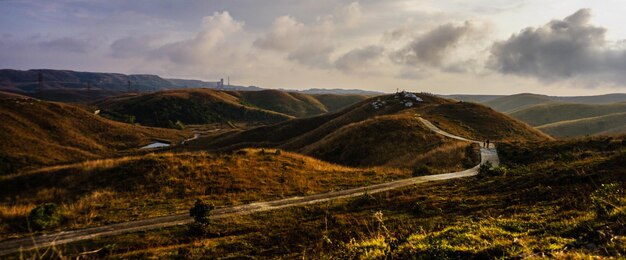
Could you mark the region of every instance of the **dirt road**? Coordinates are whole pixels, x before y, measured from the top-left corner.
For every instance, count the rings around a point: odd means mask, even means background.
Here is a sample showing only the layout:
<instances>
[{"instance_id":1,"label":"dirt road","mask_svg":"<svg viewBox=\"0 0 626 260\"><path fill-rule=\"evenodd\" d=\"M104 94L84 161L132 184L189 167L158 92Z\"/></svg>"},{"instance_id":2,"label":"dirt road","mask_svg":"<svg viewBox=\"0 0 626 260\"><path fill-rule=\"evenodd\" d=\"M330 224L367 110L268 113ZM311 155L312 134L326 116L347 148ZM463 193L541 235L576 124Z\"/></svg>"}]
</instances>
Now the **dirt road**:
<instances>
[{"instance_id":1,"label":"dirt road","mask_svg":"<svg viewBox=\"0 0 626 260\"><path fill-rule=\"evenodd\" d=\"M0 256L37 248L41 248L100 237L139 231L143 231L186 224L194 220L187 214L174 215L134 221L97 227L66 231L32 237L11 240L0 242ZM215 219L266 211L289 207L301 206L333 200L360 196L366 193L377 193L421 183L467 177L476 175L479 165L473 168L458 172L425 176L416 177L362 187L307 196L284 199L265 202L260 202L226 208L212 210L211 218ZM481 163L489 161L494 165L498 165L499 159L495 147L481 148ZM444 132L425 119L418 118L424 125L435 132L451 138L478 143L482 142L470 140Z\"/></svg>"}]
</instances>

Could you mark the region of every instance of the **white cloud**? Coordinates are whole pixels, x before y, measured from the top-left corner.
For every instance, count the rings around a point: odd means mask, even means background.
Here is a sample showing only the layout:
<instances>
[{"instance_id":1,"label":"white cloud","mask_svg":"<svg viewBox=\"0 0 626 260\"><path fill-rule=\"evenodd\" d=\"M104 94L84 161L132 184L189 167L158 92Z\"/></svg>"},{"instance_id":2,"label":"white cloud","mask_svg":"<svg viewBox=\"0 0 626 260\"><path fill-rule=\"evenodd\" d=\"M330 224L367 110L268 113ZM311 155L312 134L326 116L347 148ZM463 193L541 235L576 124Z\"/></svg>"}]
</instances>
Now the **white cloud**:
<instances>
[{"instance_id":1,"label":"white cloud","mask_svg":"<svg viewBox=\"0 0 626 260\"><path fill-rule=\"evenodd\" d=\"M299 45L307 30L303 24L297 21L293 17L287 16L283 16L275 19L269 32L254 41L254 45L262 49L281 51L289 51L295 49Z\"/></svg>"},{"instance_id":2,"label":"white cloud","mask_svg":"<svg viewBox=\"0 0 626 260\"><path fill-rule=\"evenodd\" d=\"M164 45L154 51L154 56L166 58L175 63L187 65L201 64L208 59L212 59L216 53L220 52L219 47L223 47L229 41L227 38L240 31L244 26L243 22L234 20L228 12L217 12L210 16L204 17L202 29L194 38L171 43Z\"/></svg>"}]
</instances>

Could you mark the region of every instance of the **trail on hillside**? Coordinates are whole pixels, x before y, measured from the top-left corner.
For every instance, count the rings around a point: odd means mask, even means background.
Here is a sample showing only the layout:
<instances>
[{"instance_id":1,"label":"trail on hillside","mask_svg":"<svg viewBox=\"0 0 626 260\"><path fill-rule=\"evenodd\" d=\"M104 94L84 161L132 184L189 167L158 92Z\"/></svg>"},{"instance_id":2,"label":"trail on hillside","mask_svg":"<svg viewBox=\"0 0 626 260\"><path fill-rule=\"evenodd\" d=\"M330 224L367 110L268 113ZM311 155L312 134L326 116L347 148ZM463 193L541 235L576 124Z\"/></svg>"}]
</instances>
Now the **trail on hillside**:
<instances>
[{"instance_id":1,"label":"trail on hillside","mask_svg":"<svg viewBox=\"0 0 626 260\"><path fill-rule=\"evenodd\" d=\"M225 208L216 209L211 212L210 219L216 219L290 207L300 206L334 200L360 196L366 193L372 194L432 181L438 181L475 176L478 172L480 164L472 168L462 171L450 173L416 177L367 186L307 196L290 198L264 202L260 202ZM61 232L0 242L0 256L28 250L47 247L101 237L115 235L132 232L143 231L192 223L193 219L187 214L178 214L176 215L166 216L96 227ZM494 144L487 148L481 147L481 164L488 161L497 167L499 160ZM448 133L440 129L425 119L418 116L418 120L431 130L439 134L455 139L482 144L482 142L471 140Z\"/></svg>"}]
</instances>

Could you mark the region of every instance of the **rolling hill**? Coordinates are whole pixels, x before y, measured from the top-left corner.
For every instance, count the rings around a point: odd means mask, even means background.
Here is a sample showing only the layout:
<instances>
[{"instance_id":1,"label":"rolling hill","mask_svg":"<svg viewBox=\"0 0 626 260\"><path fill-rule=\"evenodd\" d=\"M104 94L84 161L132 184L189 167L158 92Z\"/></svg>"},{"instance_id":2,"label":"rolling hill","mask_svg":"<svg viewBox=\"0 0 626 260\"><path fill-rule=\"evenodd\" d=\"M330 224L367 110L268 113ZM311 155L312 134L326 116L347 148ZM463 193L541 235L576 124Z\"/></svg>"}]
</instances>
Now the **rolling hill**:
<instances>
[{"instance_id":1,"label":"rolling hill","mask_svg":"<svg viewBox=\"0 0 626 260\"><path fill-rule=\"evenodd\" d=\"M519 94L501 97L484 102L484 104L500 112L507 113L511 113L524 108L529 107L534 105L543 104L554 102L555 101L548 96L528 93L522 93L524 94Z\"/></svg>"},{"instance_id":2,"label":"rolling hill","mask_svg":"<svg viewBox=\"0 0 626 260\"><path fill-rule=\"evenodd\" d=\"M276 90L248 91L222 91L207 89L186 89L182 90L172 90L147 94L131 94L119 96L96 102L94 105L119 118L125 118L134 117L139 124L174 128L177 121L186 124L199 124L230 121L257 124L269 124L287 120L296 117L308 117L334 111L367 98L361 95L337 95L329 94L311 95L294 92L287 92Z\"/></svg>"},{"instance_id":3,"label":"rolling hill","mask_svg":"<svg viewBox=\"0 0 626 260\"><path fill-rule=\"evenodd\" d=\"M464 95L460 94L454 95L443 95L443 97L456 99L458 100L470 102L475 102L487 105L501 112L510 113L535 105L553 103L566 103L589 104L608 104L626 101L626 94L622 93L615 93L602 95L588 96L551 96L528 93L521 93L523 94L505 95Z\"/></svg>"},{"instance_id":4,"label":"rolling hill","mask_svg":"<svg viewBox=\"0 0 626 260\"><path fill-rule=\"evenodd\" d=\"M175 128L178 122L185 124L200 124L231 121L236 122L243 122L255 124L263 124L274 123L294 118L288 115L255 107L225 92L208 89L187 89L183 90L172 90L146 94L131 94L110 98L93 104L104 111L117 117L135 118L135 122L145 125Z\"/></svg>"},{"instance_id":5,"label":"rolling hill","mask_svg":"<svg viewBox=\"0 0 626 260\"><path fill-rule=\"evenodd\" d=\"M13 172L25 167L35 167L117 155L122 151L131 150L148 143L153 139L166 140L173 142L178 142L191 134L175 130L141 127L112 121L101 117L78 106L60 103L42 101L28 98L8 98L0 100L0 152L0 174L5 174Z\"/></svg>"},{"instance_id":6,"label":"rolling hill","mask_svg":"<svg viewBox=\"0 0 626 260\"><path fill-rule=\"evenodd\" d=\"M419 156L438 149L448 149L447 154L454 150L463 150L467 147L434 134L419 122L415 116L418 114L434 123L446 131L478 140L546 140L551 138L521 122L481 105L463 102L458 102L424 94L416 95L424 101L418 102L402 94L375 97L355 104L338 112L307 118L291 120L273 125L255 128L245 131L227 133L214 138L204 140L197 145L201 147L220 150L229 150L247 147L276 147L309 155L333 162L355 166L367 166L390 165L401 167L411 167L423 162L415 161ZM414 105L409 108L405 104L411 99Z\"/></svg>"},{"instance_id":7,"label":"rolling hill","mask_svg":"<svg viewBox=\"0 0 626 260\"><path fill-rule=\"evenodd\" d=\"M229 91L228 93L238 98L243 102L251 104L257 107L297 117L305 117L317 115L329 112L333 112L368 98L368 96L362 95L351 95L319 94L313 95L294 92L288 92L276 90L263 90L261 91L241 91L235 92Z\"/></svg>"},{"instance_id":8,"label":"rolling hill","mask_svg":"<svg viewBox=\"0 0 626 260\"><path fill-rule=\"evenodd\" d=\"M603 104L586 104L564 103L550 103L532 106L525 109L517 110L509 115L523 121L533 126L538 126L562 121L566 121L607 115L615 113L621 113L626 112L626 102L621 103Z\"/></svg>"},{"instance_id":9,"label":"rolling hill","mask_svg":"<svg viewBox=\"0 0 626 260\"><path fill-rule=\"evenodd\" d=\"M577 137L589 135L605 135L622 134L626 133L626 112L622 113L616 113L595 117L591 117L574 120L564 121L538 126L537 128L542 131L556 137Z\"/></svg>"}]
</instances>

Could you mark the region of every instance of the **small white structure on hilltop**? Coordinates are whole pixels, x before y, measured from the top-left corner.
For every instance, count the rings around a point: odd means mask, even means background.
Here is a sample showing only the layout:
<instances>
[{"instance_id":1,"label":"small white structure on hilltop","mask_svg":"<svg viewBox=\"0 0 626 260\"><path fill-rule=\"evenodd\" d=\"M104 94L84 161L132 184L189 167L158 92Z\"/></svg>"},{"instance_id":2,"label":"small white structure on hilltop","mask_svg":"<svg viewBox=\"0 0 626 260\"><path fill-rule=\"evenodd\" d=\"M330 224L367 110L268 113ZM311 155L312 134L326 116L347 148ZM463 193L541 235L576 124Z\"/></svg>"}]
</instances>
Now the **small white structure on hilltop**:
<instances>
[{"instance_id":1,"label":"small white structure on hilltop","mask_svg":"<svg viewBox=\"0 0 626 260\"><path fill-rule=\"evenodd\" d=\"M423 100L415 94L413 93L408 93L408 92L404 94L404 98L406 98L414 100L418 102L422 102Z\"/></svg>"}]
</instances>

